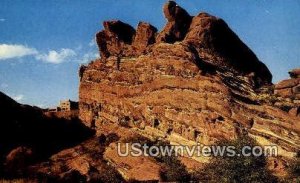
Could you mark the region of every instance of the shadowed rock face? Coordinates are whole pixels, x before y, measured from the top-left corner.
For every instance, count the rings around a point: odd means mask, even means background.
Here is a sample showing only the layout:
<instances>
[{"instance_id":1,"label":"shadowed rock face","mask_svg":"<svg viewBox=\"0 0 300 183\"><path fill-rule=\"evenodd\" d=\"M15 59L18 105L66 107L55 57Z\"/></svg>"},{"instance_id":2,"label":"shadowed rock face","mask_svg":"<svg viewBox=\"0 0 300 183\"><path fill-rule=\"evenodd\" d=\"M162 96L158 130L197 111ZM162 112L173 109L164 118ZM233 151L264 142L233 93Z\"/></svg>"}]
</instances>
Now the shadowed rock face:
<instances>
[{"instance_id":1,"label":"shadowed rock face","mask_svg":"<svg viewBox=\"0 0 300 183\"><path fill-rule=\"evenodd\" d=\"M1 92L0 93L0 117L1 115L0 125L0 177L5 176L19 176L23 169L31 163L34 163L47 158L52 154L64 148L70 147L80 142L93 135L93 131L85 127L78 118L70 120L46 117L40 108L19 104L12 99ZM2 164L6 161L6 165Z\"/></svg>"},{"instance_id":2,"label":"shadowed rock face","mask_svg":"<svg viewBox=\"0 0 300 183\"><path fill-rule=\"evenodd\" d=\"M104 30L98 33L97 32L96 38L99 48L101 57L105 58L110 56L113 55L128 55L130 54L128 49L134 39L135 31L131 26L120 21L107 21L103 22Z\"/></svg>"},{"instance_id":3,"label":"shadowed rock face","mask_svg":"<svg viewBox=\"0 0 300 183\"><path fill-rule=\"evenodd\" d=\"M129 36L131 41L117 40L113 37L117 34L108 28L97 34L97 40L102 58L91 62L88 66L81 70L81 79L79 93L80 118L88 126L95 129L100 133L106 125L124 124L144 135L159 137L177 143L184 141L211 144L220 139L231 139L245 133L255 138L263 145L277 144L280 148L280 154L284 156L291 156L300 146L300 130L299 117L291 114L274 104L281 101L270 90L272 75L268 69L228 26L223 20L205 13L192 17L172 0L164 6L164 13L168 23L158 35L155 28L149 24L140 23L136 32L131 29ZM129 26L119 22L124 28ZM101 45L109 45L105 49ZM102 35L115 35L110 37ZM101 52L107 52L106 56ZM178 137L183 138L179 142Z\"/></svg>"},{"instance_id":4,"label":"shadowed rock face","mask_svg":"<svg viewBox=\"0 0 300 183\"><path fill-rule=\"evenodd\" d=\"M155 38L157 30L154 26L144 22L140 22L137 28L137 31L129 25L120 21L107 21L103 23L104 30L96 34L96 39L100 52L101 58L107 58L110 56L116 56L120 57L123 56L135 56L143 54L148 49L147 47L155 42Z\"/></svg>"}]
</instances>

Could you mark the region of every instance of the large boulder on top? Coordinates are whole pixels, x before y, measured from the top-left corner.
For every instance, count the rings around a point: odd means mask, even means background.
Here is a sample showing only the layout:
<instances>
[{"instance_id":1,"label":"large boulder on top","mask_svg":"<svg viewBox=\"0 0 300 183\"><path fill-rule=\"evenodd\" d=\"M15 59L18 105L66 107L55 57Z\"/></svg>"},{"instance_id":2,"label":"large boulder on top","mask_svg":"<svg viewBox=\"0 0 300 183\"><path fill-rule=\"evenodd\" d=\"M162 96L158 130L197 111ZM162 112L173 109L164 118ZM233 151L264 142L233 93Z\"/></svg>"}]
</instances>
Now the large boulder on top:
<instances>
[{"instance_id":1,"label":"large boulder on top","mask_svg":"<svg viewBox=\"0 0 300 183\"><path fill-rule=\"evenodd\" d=\"M98 45L100 53L101 58L106 58L112 55L122 55L126 56L131 55L131 45L133 41L135 33L135 29L128 24L121 22L123 21L116 20L112 20L114 21L105 21L103 24L104 28L105 29L96 34L96 41Z\"/></svg>"},{"instance_id":2,"label":"large boulder on top","mask_svg":"<svg viewBox=\"0 0 300 183\"><path fill-rule=\"evenodd\" d=\"M161 32L159 34L157 38L157 42L161 42L174 43L174 42L183 40L189 28L192 17L182 8L173 1L169 1L164 5L163 10L165 16L168 22Z\"/></svg>"},{"instance_id":3,"label":"large boulder on top","mask_svg":"<svg viewBox=\"0 0 300 183\"><path fill-rule=\"evenodd\" d=\"M193 18L188 32L184 40L187 43L193 46L198 52L199 56L202 60L211 64L215 66L219 69L233 71L243 75L254 74L256 80L258 84L271 83L272 77L270 72L267 67L263 63L259 61L255 54L253 53L249 47L247 47L222 19L210 15L206 13L201 13Z\"/></svg>"}]
</instances>

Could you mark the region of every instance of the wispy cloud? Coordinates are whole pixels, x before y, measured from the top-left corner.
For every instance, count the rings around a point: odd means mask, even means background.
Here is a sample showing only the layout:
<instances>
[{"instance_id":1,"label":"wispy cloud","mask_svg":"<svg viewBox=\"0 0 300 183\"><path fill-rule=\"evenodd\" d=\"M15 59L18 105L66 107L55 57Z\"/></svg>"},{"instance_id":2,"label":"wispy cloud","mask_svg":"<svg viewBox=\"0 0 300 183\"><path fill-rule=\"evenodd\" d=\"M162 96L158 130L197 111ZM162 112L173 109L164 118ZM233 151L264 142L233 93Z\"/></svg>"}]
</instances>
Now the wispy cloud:
<instances>
[{"instance_id":1,"label":"wispy cloud","mask_svg":"<svg viewBox=\"0 0 300 183\"><path fill-rule=\"evenodd\" d=\"M3 18L0 18L0 22L3 22L7 20Z\"/></svg>"},{"instance_id":2,"label":"wispy cloud","mask_svg":"<svg viewBox=\"0 0 300 183\"><path fill-rule=\"evenodd\" d=\"M24 95L20 94L20 95L13 96L12 98L18 102L20 102L24 99Z\"/></svg>"},{"instance_id":3,"label":"wispy cloud","mask_svg":"<svg viewBox=\"0 0 300 183\"><path fill-rule=\"evenodd\" d=\"M70 59L77 55L75 51L71 49L65 48L64 48L59 51L52 50L50 51L46 54L37 54L36 57L37 60L41 60L45 62L57 64L61 63Z\"/></svg>"},{"instance_id":4,"label":"wispy cloud","mask_svg":"<svg viewBox=\"0 0 300 183\"><path fill-rule=\"evenodd\" d=\"M92 39L89 43L88 45L91 47L94 47L96 44L95 39Z\"/></svg>"},{"instance_id":5,"label":"wispy cloud","mask_svg":"<svg viewBox=\"0 0 300 183\"><path fill-rule=\"evenodd\" d=\"M14 44L8 45L10 44L0 44L0 60L12 59L13 58L18 58L30 55L34 55L38 53L38 51L36 49L25 46L24 45Z\"/></svg>"},{"instance_id":6,"label":"wispy cloud","mask_svg":"<svg viewBox=\"0 0 300 183\"><path fill-rule=\"evenodd\" d=\"M97 58L98 57L99 57L98 53L94 52L89 52L85 54L84 54L80 60L79 58L79 62L82 63L86 63Z\"/></svg>"}]
</instances>

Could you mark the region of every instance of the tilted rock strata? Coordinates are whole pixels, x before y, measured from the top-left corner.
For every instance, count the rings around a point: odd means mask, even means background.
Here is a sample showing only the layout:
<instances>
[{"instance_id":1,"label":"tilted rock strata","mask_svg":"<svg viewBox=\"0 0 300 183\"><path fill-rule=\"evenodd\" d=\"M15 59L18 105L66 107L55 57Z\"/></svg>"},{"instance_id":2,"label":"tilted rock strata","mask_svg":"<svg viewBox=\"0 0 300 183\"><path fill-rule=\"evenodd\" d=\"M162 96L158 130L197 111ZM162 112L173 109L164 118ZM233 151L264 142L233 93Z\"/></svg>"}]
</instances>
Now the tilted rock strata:
<instances>
[{"instance_id":1,"label":"tilted rock strata","mask_svg":"<svg viewBox=\"0 0 300 183\"><path fill-rule=\"evenodd\" d=\"M271 84L271 74L267 67L257 59L255 55L233 32L223 20L204 13L194 17L189 16L185 11L173 2L168 2L163 9L168 22L165 28L156 37L156 42L150 42L148 46L144 47L141 55L133 51L135 40L137 33L129 27L129 35L120 35L115 31L104 26L105 30L97 34L97 40L102 58L94 61L87 66L81 69L81 79L79 92L80 102L80 117L89 127L101 130L101 125L108 122L131 126L152 135L157 130L160 137L170 139L175 134L192 141L210 144L217 140L234 138L243 133L248 133L257 138L261 143L278 144L282 155L289 156L300 147L299 135L300 129L299 118L269 104L258 101L260 94L254 91L259 87ZM138 36L145 38L139 40L153 40L154 31L148 34ZM169 39L161 39L162 35L169 35ZM185 22L179 21L178 17L185 17ZM129 26L120 23L124 29ZM185 15L177 17L177 13ZM187 23L189 28L185 32ZM113 38L118 35L118 40ZM113 36L102 36L112 34ZM150 26L146 26L148 31Z\"/></svg>"}]
</instances>

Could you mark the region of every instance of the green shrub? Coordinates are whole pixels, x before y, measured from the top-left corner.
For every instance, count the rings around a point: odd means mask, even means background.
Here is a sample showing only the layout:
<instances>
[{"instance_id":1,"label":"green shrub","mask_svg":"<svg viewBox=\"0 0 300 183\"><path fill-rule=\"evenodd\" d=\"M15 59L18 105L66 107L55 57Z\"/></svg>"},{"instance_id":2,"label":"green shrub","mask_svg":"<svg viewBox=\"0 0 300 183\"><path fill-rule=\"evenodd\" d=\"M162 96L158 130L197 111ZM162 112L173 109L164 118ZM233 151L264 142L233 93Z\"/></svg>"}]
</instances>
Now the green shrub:
<instances>
[{"instance_id":1,"label":"green shrub","mask_svg":"<svg viewBox=\"0 0 300 183\"><path fill-rule=\"evenodd\" d=\"M89 174L91 178L89 181L91 183L107 183L105 182L114 183L118 183L125 182L121 175L119 173L114 167L110 165L104 164L104 167L102 168L103 172L99 172L97 169L92 167L90 171L89 170Z\"/></svg>"},{"instance_id":2,"label":"green shrub","mask_svg":"<svg viewBox=\"0 0 300 183\"><path fill-rule=\"evenodd\" d=\"M289 175L287 179L292 180L295 182L300 182L300 152L297 152L297 154L290 163L288 170L288 173Z\"/></svg>"},{"instance_id":3,"label":"green shrub","mask_svg":"<svg viewBox=\"0 0 300 183\"><path fill-rule=\"evenodd\" d=\"M156 157L156 160L162 163L163 165L160 171L160 177L162 181L167 182L189 182L191 177L189 173L187 171L185 165L182 164L173 153L172 156L165 156L159 155L161 156ZM167 142L159 141L154 144L157 146L169 146L169 143Z\"/></svg>"},{"instance_id":4,"label":"green shrub","mask_svg":"<svg viewBox=\"0 0 300 183\"><path fill-rule=\"evenodd\" d=\"M277 178L271 174L271 173L267 168L267 160L263 155L258 157L252 155L250 156L237 156L233 157L225 156L214 157L209 164L206 165L203 169L196 171L193 178L201 182L206 182L237 183L241 182L246 183L250 183L254 182L259 183L274 183L278 182ZM249 147L257 146L256 142L249 137L245 136L232 141L222 141L217 145L224 146L235 146L236 152L241 154L242 148L245 146L251 146Z\"/></svg>"},{"instance_id":5,"label":"green shrub","mask_svg":"<svg viewBox=\"0 0 300 183\"><path fill-rule=\"evenodd\" d=\"M167 156L162 158L164 165L160 171L160 177L162 181L167 182L189 182L190 180L190 175L187 171L185 165L182 164L177 158L172 156L171 157L167 157Z\"/></svg>"}]
</instances>

